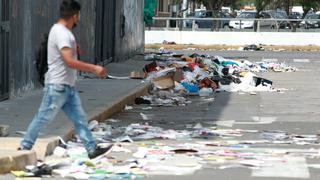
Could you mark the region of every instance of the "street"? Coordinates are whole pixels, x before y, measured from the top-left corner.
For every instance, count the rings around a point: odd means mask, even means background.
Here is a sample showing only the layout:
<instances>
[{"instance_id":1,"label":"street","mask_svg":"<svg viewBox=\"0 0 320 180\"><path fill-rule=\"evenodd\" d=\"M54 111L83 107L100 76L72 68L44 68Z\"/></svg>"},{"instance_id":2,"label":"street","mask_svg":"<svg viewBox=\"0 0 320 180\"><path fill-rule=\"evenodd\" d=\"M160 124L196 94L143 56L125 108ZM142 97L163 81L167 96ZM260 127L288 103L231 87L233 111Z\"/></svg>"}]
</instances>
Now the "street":
<instances>
[{"instance_id":1,"label":"street","mask_svg":"<svg viewBox=\"0 0 320 180\"><path fill-rule=\"evenodd\" d=\"M196 52L200 54L212 54L219 55L230 58L247 58L253 61L259 61L262 59L277 59L281 62L284 61L290 65L300 68L298 72L286 73L264 73L262 76L274 81L276 87L290 89L282 94L274 92L266 92L255 95L223 92L214 94L214 102L207 102L200 98L196 97L191 98L193 103L185 107L159 107L144 113L152 117L148 123L151 125L163 127L165 129L183 129L190 124L193 126L200 122L204 126L211 126L218 123L218 127L225 128L266 131L267 130L278 130L290 133L315 135L320 133L319 112L318 110L320 101L318 97L319 87L319 70L317 66L320 62L318 58L318 53L290 52L227 52ZM317 168L300 168L313 164L319 164L319 159L310 158L306 159L303 158L302 164L294 162L292 166L286 168L286 165L268 169L263 172L256 170L251 170L243 168L233 168L221 170L211 169L204 169L197 171L194 175L184 176L172 176L164 177L152 176L146 179L237 179L241 180L254 179L290 179L294 178L313 179L319 179L320 173ZM141 118L139 118L139 106L131 110L123 112L112 118L121 119L121 126L125 126L131 123L141 123ZM290 149L301 150L314 148L318 149L319 145L287 145L281 144L265 145L253 145L253 147L260 148L267 150L272 148L285 150ZM252 135L239 138L243 140L259 140L262 136ZM262 119L272 119L272 121L263 123ZM184 51L179 51L179 53L189 53ZM259 117L260 121L255 119ZM240 140L236 138L234 140Z\"/></svg>"},{"instance_id":2,"label":"street","mask_svg":"<svg viewBox=\"0 0 320 180\"><path fill-rule=\"evenodd\" d=\"M19 1L1 0L0 9L0 180L42 179L47 180L90 179L102 180L106 179L187 180L292 180L296 179L320 180L320 7L320 0L233 0L178 0L129 0L89 1L77 0L43 1L37 0Z\"/></svg>"},{"instance_id":3,"label":"street","mask_svg":"<svg viewBox=\"0 0 320 180\"><path fill-rule=\"evenodd\" d=\"M174 140L156 140L136 141L132 143L124 143L123 147L135 149L140 146L160 146L172 146L183 147L188 144L195 149L202 149L195 144L212 144L207 150L214 152L223 150L233 152L244 152L249 160L256 155L261 154L276 153L269 156L270 166L264 162L264 166L255 166L255 161L239 167L232 164L223 165L215 164L212 159L208 162L203 162L203 166L193 174L183 175L150 175L142 179L227 179L249 180L280 179L305 179L316 180L320 178L319 165L319 157L308 154L314 151L319 152L319 143L281 143L281 140L270 143L263 141L265 133L285 133L299 135L298 137L305 135L318 135L320 131L319 112L320 100L318 96L320 75L318 66L320 61L318 52L250 52L228 51L198 51L195 53L204 54L219 55L229 58L243 58L253 61L260 61L264 59L273 59L273 61L284 62L299 69L297 72L285 72L281 73L271 72L259 74L263 77L272 80L276 88L286 88L284 92L259 92L255 94L234 92L236 93L220 92L216 93L211 97L202 98L197 96L190 96L186 98L192 102L184 106L160 107L148 108L148 105L133 105L133 109L124 110L106 122L115 129L128 126L134 123L146 124L156 127L160 127L164 130L172 129L177 130L189 130L196 126L208 127L215 127L219 129L242 129L243 136L228 137L200 138L189 140L180 139ZM124 159L125 157L115 151L108 156L115 158ZM176 51L180 53L187 54L194 53L194 51ZM237 142L232 146L223 146L224 143ZM1 176L2 179L11 179L13 175ZM149 117L143 120L141 113ZM239 145L239 141L248 143L244 145ZM177 161L185 162L183 158ZM251 144L247 142L255 142Z\"/></svg>"}]
</instances>

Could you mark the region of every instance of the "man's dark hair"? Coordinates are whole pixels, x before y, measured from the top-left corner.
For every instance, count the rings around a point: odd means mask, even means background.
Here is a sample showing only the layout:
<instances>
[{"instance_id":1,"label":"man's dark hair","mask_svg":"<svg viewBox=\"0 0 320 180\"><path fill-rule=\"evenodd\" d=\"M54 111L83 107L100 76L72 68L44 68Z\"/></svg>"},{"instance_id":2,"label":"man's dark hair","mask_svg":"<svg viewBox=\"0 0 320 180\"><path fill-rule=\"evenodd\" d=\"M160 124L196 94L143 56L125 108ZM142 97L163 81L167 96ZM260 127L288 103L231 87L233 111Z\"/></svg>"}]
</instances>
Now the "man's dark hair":
<instances>
[{"instance_id":1,"label":"man's dark hair","mask_svg":"<svg viewBox=\"0 0 320 180\"><path fill-rule=\"evenodd\" d=\"M75 15L79 13L81 9L81 4L78 2L74 0L63 0L62 4L61 2L60 11L60 18L67 19L68 19Z\"/></svg>"}]
</instances>

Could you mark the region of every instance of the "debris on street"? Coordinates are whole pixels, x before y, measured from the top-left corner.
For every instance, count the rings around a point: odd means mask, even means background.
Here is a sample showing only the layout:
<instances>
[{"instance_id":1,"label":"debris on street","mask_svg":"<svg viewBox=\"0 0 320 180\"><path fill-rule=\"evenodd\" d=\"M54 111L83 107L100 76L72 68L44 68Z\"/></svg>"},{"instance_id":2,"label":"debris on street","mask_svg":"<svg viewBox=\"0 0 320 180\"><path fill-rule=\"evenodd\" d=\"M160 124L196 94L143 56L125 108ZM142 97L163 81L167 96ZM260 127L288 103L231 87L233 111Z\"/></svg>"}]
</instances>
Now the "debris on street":
<instances>
[{"instance_id":1,"label":"debris on street","mask_svg":"<svg viewBox=\"0 0 320 180\"><path fill-rule=\"evenodd\" d=\"M301 157L312 159L320 158L320 150L311 148L309 149L276 149L269 145L283 144L284 145L294 144L302 146L309 145L319 146L319 137L316 135L305 135L293 134L282 131L272 131L268 130L264 131L235 129L221 129L216 126L210 127L203 127L200 123L186 130L166 130L146 124L132 124L126 127L112 127L103 123L99 123L95 122L90 122L90 126L93 131L95 138L100 141L100 146L106 146L111 143L115 143L114 147L110 153L98 158L90 160L82 144L77 138L67 143L63 143L54 150L53 156L47 158L45 163L39 163L38 166L26 167L26 171L11 171L16 177L46 177L50 176L79 179L102 179L106 178L115 179L134 179L156 175L192 175L198 170L205 168L216 170L221 169L237 168L260 169L271 167L280 161L285 164L291 162L287 159ZM259 139L249 140L239 140L243 137L248 135L254 135ZM267 146L267 148L261 148Z\"/></svg>"},{"instance_id":2,"label":"debris on street","mask_svg":"<svg viewBox=\"0 0 320 180\"><path fill-rule=\"evenodd\" d=\"M182 107L193 102L189 100L190 96L200 96L203 101L209 103L214 101L213 93L221 91L247 93L253 96L260 92L283 92L284 89L276 89L273 81L254 74L265 72L294 72L299 70L284 63L278 63L269 61L253 62L241 59L237 60L228 59L218 56L199 55L195 53L190 55L168 53L165 49L161 49L159 53L147 54L144 59L150 62L143 69L144 75L138 72L132 72L129 77L123 77L109 76L109 78L120 79L139 79L143 76L153 84L148 94L135 99L135 105L128 105L124 107L124 112L135 112L138 116L139 122L120 126L121 119L109 119L104 122L91 121L88 126L97 142L102 146L114 145L111 152L95 159L90 159L80 139L76 136L68 142L61 140L60 144L46 160L33 167L26 167L25 171L11 171L17 177L58 177L78 179L136 179L156 175L192 175L197 171L205 168L215 170L234 168L261 169L269 168L280 162L290 164L288 160L300 157L311 159L320 158L320 150L311 148L293 149L275 149L275 145L320 146L319 135L297 134L275 130L252 130L224 128L217 121L209 125L204 125L200 122L185 124L186 128L177 130L173 128L167 129L157 126L152 126L153 113L147 112L159 107ZM319 168L316 164L311 167ZM168 44L173 42L164 42Z\"/></svg>"},{"instance_id":3,"label":"debris on street","mask_svg":"<svg viewBox=\"0 0 320 180\"><path fill-rule=\"evenodd\" d=\"M261 91L274 92L272 91L279 92L282 90L279 90L273 86L273 81L266 79L255 74L255 73L270 72L294 72L298 70L297 68L289 66L284 63L279 63L270 61L254 62L254 63L244 59L239 59L235 60L231 59L226 59L219 56L200 55L195 53L188 56L181 54L174 54L161 49L161 53L147 54L145 59L152 62L144 67L144 71L148 80L152 82L156 88L161 90L174 89L177 91L184 91L190 94L196 94L202 96L202 97L211 95L216 91L239 92L257 92Z\"/></svg>"},{"instance_id":4,"label":"debris on street","mask_svg":"<svg viewBox=\"0 0 320 180\"><path fill-rule=\"evenodd\" d=\"M258 46L254 44L246 46L242 49L245 51L264 51L265 50L262 46Z\"/></svg>"}]
</instances>

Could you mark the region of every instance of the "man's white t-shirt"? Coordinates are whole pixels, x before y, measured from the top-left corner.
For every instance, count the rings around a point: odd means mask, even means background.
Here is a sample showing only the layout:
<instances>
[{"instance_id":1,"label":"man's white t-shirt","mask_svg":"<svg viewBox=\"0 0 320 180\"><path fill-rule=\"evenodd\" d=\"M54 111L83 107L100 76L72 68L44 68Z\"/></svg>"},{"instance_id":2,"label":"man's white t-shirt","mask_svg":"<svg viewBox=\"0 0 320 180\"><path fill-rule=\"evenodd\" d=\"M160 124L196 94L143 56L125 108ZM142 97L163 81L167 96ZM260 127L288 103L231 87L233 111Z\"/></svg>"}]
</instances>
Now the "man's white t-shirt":
<instances>
[{"instance_id":1,"label":"man's white t-shirt","mask_svg":"<svg viewBox=\"0 0 320 180\"><path fill-rule=\"evenodd\" d=\"M69 68L63 59L60 50L67 47L72 49L74 59L77 59L77 44L74 36L70 30L61 24L55 24L51 29L49 34L48 41L48 70L45 76L45 84L62 84L67 85L74 86L77 78L77 70Z\"/></svg>"}]
</instances>

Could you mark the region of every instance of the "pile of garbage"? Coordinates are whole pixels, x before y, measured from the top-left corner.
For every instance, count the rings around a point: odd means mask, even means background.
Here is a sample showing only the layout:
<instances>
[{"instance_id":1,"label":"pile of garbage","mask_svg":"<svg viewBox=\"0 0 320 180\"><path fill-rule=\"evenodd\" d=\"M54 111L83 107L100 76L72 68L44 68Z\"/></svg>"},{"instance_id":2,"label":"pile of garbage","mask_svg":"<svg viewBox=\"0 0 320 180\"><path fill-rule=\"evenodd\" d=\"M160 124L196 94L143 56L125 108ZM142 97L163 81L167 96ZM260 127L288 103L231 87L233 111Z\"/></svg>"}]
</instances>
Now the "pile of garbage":
<instances>
[{"instance_id":1,"label":"pile of garbage","mask_svg":"<svg viewBox=\"0 0 320 180\"><path fill-rule=\"evenodd\" d=\"M254 73L269 72L294 72L299 70L284 63L280 63L265 61L253 63L247 60L241 59L238 60L228 59L218 56L200 55L195 53L189 56L186 56L182 54L176 54L163 51L162 53L145 55L145 59L153 62L145 66L144 71L149 81L151 81L159 90L173 89L177 92L185 91L190 94L196 94L202 96L208 96L216 91L239 92L251 92L266 91L264 92L281 91L273 87L273 82L257 75Z\"/></svg>"}]
</instances>

